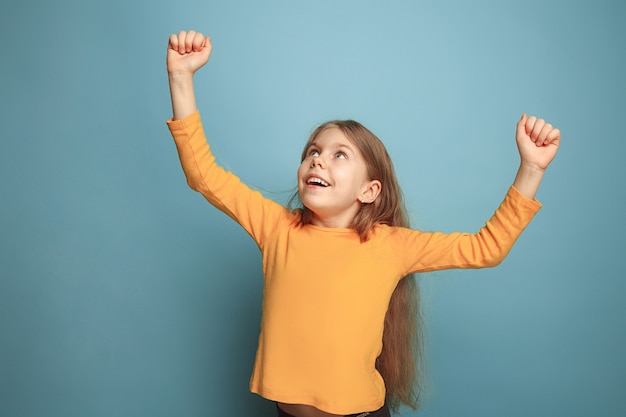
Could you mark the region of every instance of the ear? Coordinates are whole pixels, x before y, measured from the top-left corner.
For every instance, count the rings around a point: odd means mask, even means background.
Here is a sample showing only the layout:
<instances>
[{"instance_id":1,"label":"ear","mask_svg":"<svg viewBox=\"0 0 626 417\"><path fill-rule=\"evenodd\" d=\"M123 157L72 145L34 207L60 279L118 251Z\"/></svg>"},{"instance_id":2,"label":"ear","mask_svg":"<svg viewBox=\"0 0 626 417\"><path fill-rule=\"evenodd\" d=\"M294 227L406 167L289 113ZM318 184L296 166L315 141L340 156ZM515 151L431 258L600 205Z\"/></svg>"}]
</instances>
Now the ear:
<instances>
[{"instance_id":1,"label":"ear","mask_svg":"<svg viewBox=\"0 0 626 417\"><path fill-rule=\"evenodd\" d=\"M364 184L363 190L359 196L359 201L364 204L369 204L374 202L382 190L382 186L380 180L370 180Z\"/></svg>"}]
</instances>

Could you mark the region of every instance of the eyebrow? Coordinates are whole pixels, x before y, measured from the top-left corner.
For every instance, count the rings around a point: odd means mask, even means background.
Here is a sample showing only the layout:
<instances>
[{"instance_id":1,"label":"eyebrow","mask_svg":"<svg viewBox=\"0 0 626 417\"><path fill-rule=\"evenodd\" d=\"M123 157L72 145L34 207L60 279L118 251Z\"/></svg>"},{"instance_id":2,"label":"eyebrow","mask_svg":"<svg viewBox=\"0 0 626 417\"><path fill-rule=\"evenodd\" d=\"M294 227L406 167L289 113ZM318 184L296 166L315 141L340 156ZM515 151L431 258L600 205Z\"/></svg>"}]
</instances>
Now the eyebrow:
<instances>
[{"instance_id":1,"label":"eyebrow","mask_svg":"<svg viewBox=\"0 0 626 417\"><path fill-rule=\"evenodd\" d=\"M333 142L330 146L326 146L331 148L346 149L354 153L355 149L355 148L349 144L340 143L336 142ZM314 141L307 147L307 151L308 150L314 147L318 148L322 148L321 147L316 141Z\"/></svg>"}]
</instances>

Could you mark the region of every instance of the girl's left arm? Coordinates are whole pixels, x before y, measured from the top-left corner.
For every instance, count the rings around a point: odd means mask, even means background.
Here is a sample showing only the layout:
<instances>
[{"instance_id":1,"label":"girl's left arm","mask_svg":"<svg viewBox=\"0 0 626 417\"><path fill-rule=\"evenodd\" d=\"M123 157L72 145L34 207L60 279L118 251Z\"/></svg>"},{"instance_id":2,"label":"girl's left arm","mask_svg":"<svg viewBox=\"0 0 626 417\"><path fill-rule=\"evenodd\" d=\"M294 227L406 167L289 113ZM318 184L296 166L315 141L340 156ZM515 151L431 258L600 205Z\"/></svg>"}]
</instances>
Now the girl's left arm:
<instances>
[{"instance_id":1,"label":"girl's left arm","mask_svg":"<svg viewBox=\"0 0 626 417\"><path fill-rule=\"evenodd\" d=\"M534 199L546 169L554 158L558 150L560 143L560 130L554 127L543 119L539 119L534 116L529 117L524 113L517 124L516 140L521 159L519 168L516 176L513 185L521 194L530 199Z\"/></svg>"}]
</instances>

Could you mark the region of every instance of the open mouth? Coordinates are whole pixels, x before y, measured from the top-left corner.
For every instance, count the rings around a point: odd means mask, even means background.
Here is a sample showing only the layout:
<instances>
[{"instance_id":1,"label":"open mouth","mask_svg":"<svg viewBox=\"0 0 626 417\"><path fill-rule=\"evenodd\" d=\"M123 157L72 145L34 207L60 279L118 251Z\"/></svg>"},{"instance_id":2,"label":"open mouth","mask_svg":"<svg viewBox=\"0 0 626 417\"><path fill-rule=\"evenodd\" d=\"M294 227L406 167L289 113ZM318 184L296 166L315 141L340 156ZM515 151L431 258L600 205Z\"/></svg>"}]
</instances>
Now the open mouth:
<instances>
[{"instance_id":1,"label":"open mouth","mask_svg":"<svg viewBox=\"0 0 626 417\"><path fill-rule=\"evenodd\" d=\"M317 177L310 177L307 181L307 185L315 186L324 188L329 186L329 184L323 180Z\"/></svg>"}]
</instances>

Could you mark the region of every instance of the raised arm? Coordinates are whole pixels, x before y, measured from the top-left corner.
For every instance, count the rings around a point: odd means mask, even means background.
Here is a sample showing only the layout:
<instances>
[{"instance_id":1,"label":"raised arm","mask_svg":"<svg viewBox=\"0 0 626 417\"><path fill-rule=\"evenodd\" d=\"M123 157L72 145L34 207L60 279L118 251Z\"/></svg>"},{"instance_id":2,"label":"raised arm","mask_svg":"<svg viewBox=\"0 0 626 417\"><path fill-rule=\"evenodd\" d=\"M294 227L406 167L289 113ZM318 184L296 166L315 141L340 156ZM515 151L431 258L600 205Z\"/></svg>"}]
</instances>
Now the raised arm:
<instances>
[{"instance_id":1,"label":"raised arm","mask_svg":"<svg viewBox=\"0 0 626 417\"><path fill-rule=\"evenodd\" d=\"M205 37L202 33L193 31L180 31L179 33L170 35L167 52L167 67L172 105L173 113L173 118L176 120L183 119L195 112L197 108L196 104L193 81L193 77L196 71L208 62L212 49L209 37Z\"/></svg>"},{"instance_id":2,"label":"raised arm","mask_svg":"<svg viewBox=\"0 0 626 417\"><path fill-rule=\"evenodd\" d=\"M524 113L517 124L516 140L521 160L520 165L515 179L513 185L521 194L530 199L534 199L546 169L554 158L560 145L560 131L542 119L539 119L534 116L529 117Z\"/></svg>"}]
</instances>

